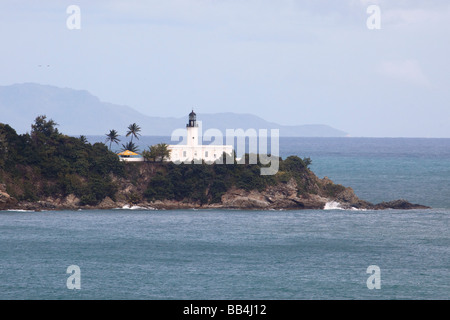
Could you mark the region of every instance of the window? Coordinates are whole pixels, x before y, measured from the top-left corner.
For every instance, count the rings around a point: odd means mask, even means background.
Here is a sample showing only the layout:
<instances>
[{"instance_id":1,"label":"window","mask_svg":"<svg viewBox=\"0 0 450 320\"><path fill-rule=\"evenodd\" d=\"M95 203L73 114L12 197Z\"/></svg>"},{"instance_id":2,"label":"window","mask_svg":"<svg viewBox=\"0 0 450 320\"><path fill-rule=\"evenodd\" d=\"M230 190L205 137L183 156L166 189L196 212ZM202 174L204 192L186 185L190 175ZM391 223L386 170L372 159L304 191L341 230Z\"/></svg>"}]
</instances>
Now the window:
<instances>
[{"instance_id":1,"label":"window","mask_svg":"<svg viewBox=\"0 0 450 320\"><path fill-rule=\"evenodd\" d=\"M208 157L208 151L205 151L205 157Z\"/></svg>"},{"instance_id":2,"label":"window","mask_svg":"<svg viewBox=\"0 0 450 320\"><path fill-rule=\"evenodd\" d=\"M186 157L186 151L183 151L183 157Z\"/></svg>"}]
</instances>

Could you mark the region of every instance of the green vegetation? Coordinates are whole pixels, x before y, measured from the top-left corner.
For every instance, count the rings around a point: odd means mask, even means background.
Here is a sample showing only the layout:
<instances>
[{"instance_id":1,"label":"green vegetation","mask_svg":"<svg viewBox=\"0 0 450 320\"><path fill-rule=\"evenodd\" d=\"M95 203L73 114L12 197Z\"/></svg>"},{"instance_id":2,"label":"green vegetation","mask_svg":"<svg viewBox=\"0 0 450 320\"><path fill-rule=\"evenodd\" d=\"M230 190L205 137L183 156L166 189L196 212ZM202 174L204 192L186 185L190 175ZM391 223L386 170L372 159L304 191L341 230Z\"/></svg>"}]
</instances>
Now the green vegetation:
<instances>
[{"instance_id":1,"label":"green vegetation","mask_svg":"<svg viewBox=\"0 0 450 320\"><path fill-rule=\"evenodd\" d=\"M131 136L131 137L130 141L125 143L126 144L122 144L122 147L120 151L124 151L128 150L136 153L139 151L138 146L134 143L133 142L133 137L134 137L139 140L140 133L141 129L141 127L135 123L128 125L128 130L126 136L127 137ZM110 148L109 148L111 151L111 146L113 142L117 144L121 141L118 138L119 136L117 131L113 129L107 134L106 133L107 138L105 141L110 143Z\"/></svg>"},{"instance_id":2,"label":"green vegetation","mask_svg":"<svg viewBox=\"0 0 450 320\"><path fill-rule=\"evenodd\" d=\"M118 132L116 130L112 129L108 134L105 135L107 136L106 141L110 143L109 148L109 150L111 150L111 146L113 142L114 143L118 144L120 141Z\"/></svg>"},{"instance_id":3,"label":"green vegetation","mask_svg":"<svg viewBox=\"0 0 450 320\"><path fill-rule=\"evenodd\" d=\"M155 162L157 161L162 162L170 157L170 150L168 149L168 145L164 143L159 143L161 144L154 145L149 147L149 150L144 150L142 153L143 158L144 156L145 161L150 161Z\"/></svg>"},{"instance_id":4,"label":"green vegetation","mask_svg":"<svg viewBox=\"0 0 450 320\"><path fill-rule=\"evenodd\" d=\"M138 146L134 144L134 143L130 141L131 142L128 142L124 144L122 144L122 146L121 151L125 151L128 150L136 153L140 150L138 150Z\"/></svg>"},{"instance_id":5,"label":"green vegetation","mask_svg":"<svg viewBox=\"0 0 450 320\"><path fill-rule=\"evenodd\" d=\"M146 163L123 163L111 149L112 144L119 142L117 131L112 130L106 135L109 146L103 143L90 144L84 136L77 138L64 135L58 131L56 122L43 116L38 116L31 127L31 133L19 135L10 125L0 124L0 183L5 184L10 195L18 200L35 202L47 198L60 199L69 195L75 195L80 201L80 205L97 205L108 196L115 201L117 196L129 203L138 203L143 200L172 200L194 202L202 204L219 203L223 194L233 187L247 191L256 190L262 191L269 186L296 181L300 193L317 193L317 180L308 168L312 159L291 156L283 160L279 158L279 172L274 175L261 175L261 168L265 166L259 162L255 164L248 164L250 156L246 154L244 158L246 164L237 163L235 156L224 155L227 164L208 164L204 162L200 164L176 164L165 160L171 155L167 144L158 144L150 147L142 153ZM129 126L128 136L132 139L123 146L126 150L136 151L137 147L133 142L133 137L138 139L140 127L135 124ZM340 192L342 188L331 184L326 187L325 192L331 195Z\"/></svg>"},{"instance_id":6,"label":"green vegetation","mask_svg":"<svg viewBox=\"0 0 450 320\"><path fill-rule=\"evenodd\" d=\"M293 178L305 192L309 191L315 193L313 181L305 180L305 176L309 177L309 172L308 166L311 162L310 158L304 159L295 156L291 156L284 160L280 159L280 171L275 175L261 175L260 171L263 166L261 163L253 164L209 164L204 163L195 165L180 163L182 164L176 164L169 162L159 164L156 174L149 183L144 195L149 201L160 200L174 200L181 201L186 199L194 202L198 202L202 204L209 203L217 203L221 201L221 196L234 186L234 187L248 191L254 190L263 191L266 187L280 183L287 183ZM248 154L244 156L248 159Z\"/></svg>"},{"instance_id":7,"label":"green vegetation","mask_svg":"<svg viewBox=\"0 0 450 320\"><path fill-rule=\"evenodd\" d=\"M139 140L140 133L141 129L140 126L135 123L131 124L130 124L128 128L128 133L127 131L126 137L131 136L131 144L133 141L133 137L134 137Z\"/></svg>"},{"instance_id":8,"label":"green vegetation","mask_svg":"<svg viewBox=\"0 0 450 320\"><path fill-rule=\"evenodd\" d=\"M86 142L85 138L70 137L59 133L56 122L52 120L47 120L46 116L38 116L31 128L31 134L18 135L9 125L0 124L0 173L8 183L10 194L18 200L24 200L35 201L44 197L53 196L63 196L74 194L81 199L81 203L93 205L97 204L107 196L114 198L118 187L113 181L112 176L122 176L124 172L124 164L120 162L116 154L108 150L106 144L98 143L92 145Z\"/></svg>"}]
</instances>

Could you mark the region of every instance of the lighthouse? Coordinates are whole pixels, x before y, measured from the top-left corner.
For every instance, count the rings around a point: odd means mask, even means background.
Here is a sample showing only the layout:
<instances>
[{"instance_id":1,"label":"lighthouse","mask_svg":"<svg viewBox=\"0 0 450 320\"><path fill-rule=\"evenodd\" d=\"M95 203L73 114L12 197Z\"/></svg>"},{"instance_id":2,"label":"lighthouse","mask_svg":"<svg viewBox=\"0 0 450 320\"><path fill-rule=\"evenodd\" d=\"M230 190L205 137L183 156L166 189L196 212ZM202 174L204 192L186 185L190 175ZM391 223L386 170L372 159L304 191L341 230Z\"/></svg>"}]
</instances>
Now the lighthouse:
<instances>
[{"instance_id":1,"label":"lighthouse","mask_svg":"<svg viewBox=\"0 0 450 320\"><path fill-rule=\"evenodd\" d=\"M187 125L186 123L187 137L187 145L193 147L198 145L199 143L199 130L198 125L196 119L196 115L194 111L192 109L192 111L189 115L189 121Z\"/></svg>"},{"instance_id":2,"label":"lighthouse","mask_svg":"<svg viewBox=\"0 0 450 320\"><path fill-rule=\"evenodd\" d=\"M173 145L169 145L168 148L170 151L170 157L167 161L189 163L194 160L204 160L205 162L212 163L221 158L224 153L231 155L233 151L233 146L229 145L220 145L216 144L204 145L201 140L202 140L199 130L202 126L197 123L197 117L193 109L189 115L189 119L186 125L186 139L184 144Z\"/></svg>"}]
</instances>

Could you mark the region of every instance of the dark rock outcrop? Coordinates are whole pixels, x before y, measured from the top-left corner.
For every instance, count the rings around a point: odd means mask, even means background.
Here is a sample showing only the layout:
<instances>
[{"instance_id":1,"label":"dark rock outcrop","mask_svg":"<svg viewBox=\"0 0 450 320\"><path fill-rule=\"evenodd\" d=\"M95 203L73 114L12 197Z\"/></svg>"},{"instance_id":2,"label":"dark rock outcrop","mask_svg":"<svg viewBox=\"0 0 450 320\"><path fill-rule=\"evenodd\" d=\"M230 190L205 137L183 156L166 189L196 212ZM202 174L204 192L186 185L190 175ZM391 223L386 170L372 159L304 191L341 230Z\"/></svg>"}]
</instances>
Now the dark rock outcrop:
<instances>
[{"instance_id":1,"label":"dark rock outcrop","mask_svg":"<svg viewBox=\"0 0 450 320\"><path fill-rule=\"evenodd\" d=\"M372 206L372 209L376 210L393 209L401 209L405 210L414 209L429 209L430 207L418 204L413 204L405 200L401 199L400 200L396 200L387 202L382 202L378 204Z\"/></svg>"},{"instance_id":2,"label":"dark rock outcrop","mask_svg":"<svg viewBox=\"0 0 450 320\"><path fill-rule=\"evenodd\" d=\"M9 195L7 192L6 187L4 184L0 184L0 210L6 210L11 208L17 205L17 200Z\"/></svg>"},{"instance_id":3,"label":"dark rock outcrop","mask_svg":"<svg viewBox=\"0 0 450 320\"><path fill-rule=\"evenodd\" d=\"M72 194L62 198L48 198L33 202L19 202L8 194L4 184L0 184L0 210L12 209L31 210L66 210L89 209L109 209L135 206L150 209L188 209L192 208L203 209L211 208L222 209L265 210L289 210L312 209L324 209L329 203L341 209L375 210L396 209L408 210L413 209L428 209L429 207L418 204L413 204L405 200L397 200L375 204L359 199L354 192L352 188L334 184L331 180L326 177L322 179L317 178L313 173L308 178L310 193L299 187L295 179L291 179L286 183L280 183L266 187L264 191L252 190L244 190L233 187L223 194L219 203L210 203L202 204L185 199L181 201L172 200L144 201L129 203L126 195L133 192L139 195L143 192L126 181L121 181L122 189L118 191L115 201L108 197L95 206L82 206L78 198Z\"/></svg>"}]
</instances>

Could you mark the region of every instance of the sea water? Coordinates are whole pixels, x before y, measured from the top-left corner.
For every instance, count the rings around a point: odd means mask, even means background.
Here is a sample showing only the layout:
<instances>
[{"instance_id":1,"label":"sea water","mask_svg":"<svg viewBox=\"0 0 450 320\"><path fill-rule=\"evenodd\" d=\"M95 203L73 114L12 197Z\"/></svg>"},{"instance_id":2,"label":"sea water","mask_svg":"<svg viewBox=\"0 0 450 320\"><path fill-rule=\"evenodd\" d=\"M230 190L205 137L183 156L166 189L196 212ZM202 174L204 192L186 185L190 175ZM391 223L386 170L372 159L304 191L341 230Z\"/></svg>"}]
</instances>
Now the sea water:
<instances>
[{"instance_id":1,"label":"sea water","mask_svg":"<svg viewBox=\"0 0 450 320\"><path fill-rule=\"evenodd\" d=\"M330 203L327 210L254 211L230 210L144 210L137 208L112 210L37 212L0 211L0 299L287 299L450 299L450 139L295 138L282 138L280 142L281 156L295 155L312 158L311 169L320 177L327 176L335 182L352 187L360 198L373 202L387 201L401 198L433 207L426 210L400 210L366 211L342 210ZM72 274L67 272L70 266L79 266L78 289L69 289ZM380 288L370 289L373 277L371 266L378 266L377 280Z\"/></svg>"}]
</instances>

